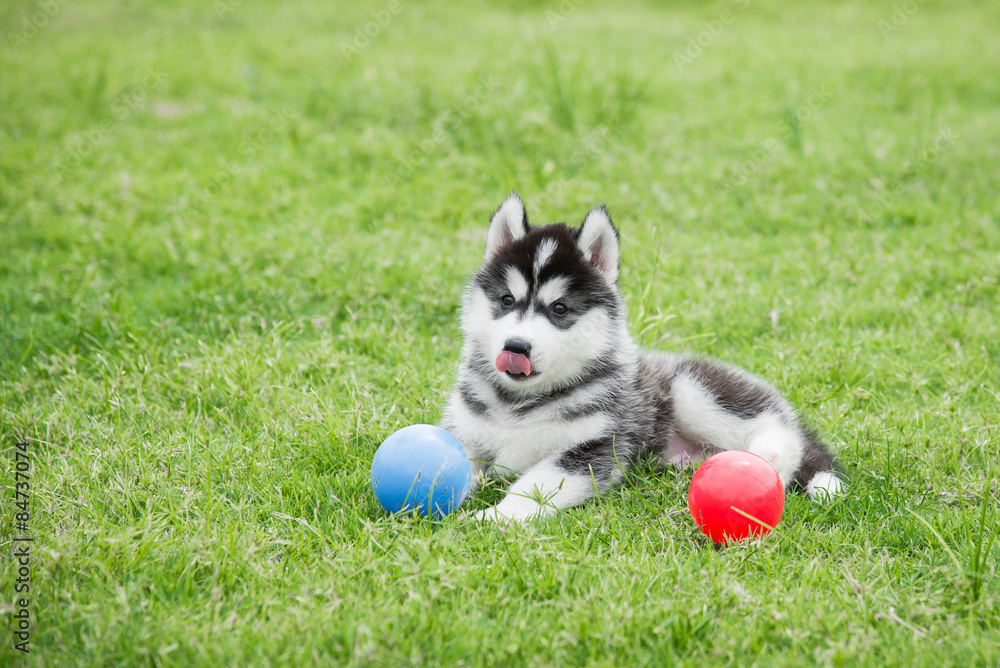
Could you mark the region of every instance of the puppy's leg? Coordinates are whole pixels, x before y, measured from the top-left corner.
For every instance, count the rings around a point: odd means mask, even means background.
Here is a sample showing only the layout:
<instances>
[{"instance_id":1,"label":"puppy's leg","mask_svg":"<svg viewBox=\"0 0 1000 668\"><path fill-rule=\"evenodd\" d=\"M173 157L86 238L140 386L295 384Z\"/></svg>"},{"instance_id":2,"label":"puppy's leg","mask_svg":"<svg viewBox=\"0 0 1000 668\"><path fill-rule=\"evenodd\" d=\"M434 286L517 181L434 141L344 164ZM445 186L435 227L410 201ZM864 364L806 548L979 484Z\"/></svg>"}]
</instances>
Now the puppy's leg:
<instances>
[{"instance_id":1,"label":"puppy's leg","mask_svg":"<svg viewBox=\"0 0 1000 668\"><path fill-rule=\"evenodd\" d=\"M675 377L672 384L673 409L677 432L688 441L707 444L711 448L721 450L744 449L762 457L774 467L786 489L805 491L814 501L830 498L842 492L844 485L834 459L824 445L804 429L791 408L772 386L737 369L689 361ZM668 446L667 454L676 455Z\"/></svg>"},{"instance_id":2,"label":"puppy's leg","mask_svg":"<svg viewBox=\"0 0 1000 668\"><path fill-rule=\"evenodd\" d=\"M578 446L572 450L546 459L527 470L510 488L506 497L498 505L475 514L477 519L525 521L530 518L551 515L558 510L578 505L598 494L604 494L620 476L621 470L617 466L613 451L610 456L603 451L604 441L595 441Z\"/></svg>"},{"instance_id":3,"label":"puppy's leg","mask_svg":"<svg viewBox=\"0 0 1000 668\"><path fill-rule=\"evenodd\" d=\"M567 472L558 465L556 457L544 460L527 471L511 485L505 498L495 506L475 514L476 519L524 521L535 516L546 516L552 514L557 510L580 504L592 497L595 492L593 480L589 477L575 473Z\"/></svg>"}]
</instances>

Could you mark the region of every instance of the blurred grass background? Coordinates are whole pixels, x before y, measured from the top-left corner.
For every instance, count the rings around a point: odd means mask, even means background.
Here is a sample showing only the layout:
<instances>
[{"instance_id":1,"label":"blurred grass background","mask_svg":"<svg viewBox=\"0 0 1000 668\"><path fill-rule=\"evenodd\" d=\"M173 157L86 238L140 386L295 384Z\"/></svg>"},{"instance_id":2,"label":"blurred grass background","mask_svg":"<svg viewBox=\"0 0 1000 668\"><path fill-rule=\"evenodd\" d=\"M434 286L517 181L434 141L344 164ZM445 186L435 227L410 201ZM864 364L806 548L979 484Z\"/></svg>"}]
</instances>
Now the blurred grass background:
<instances>
[{"instance_id":1,"label":"blurred grass background","mask_svg":"<svg viewBox=\"0 0 1000 668\"><path fill-rule=\"evenodd\" d=\"M226 664L524 664L995 665L1000 655L995 484L1000 395L998 326L1000 131L1000 7L986 2L533 3L96 2L7 2L0 9L0 436L5 453L27 438L33 453L33 665ZM647 346L717 355L775 381L840 453L853 482L851 495L827 509L790 498L781 532L760 546L714 553L691 532L684 505L687 476L646 472L610 498L527 528L499 531L451 518L439 524L383 518L367 486L371 454L385 436L407 423L437 421L458 356L457 301L467 274L479 264L488 216L513 187L525 198L532 222L578 221L595 203L606 202L624 237L623 288L636 337ZM13 561L0 564L5 613L15 609ZM15 514L7 499L0 526L9 549ZM0 661L20 657L5 638Z\"/></svg>"}]
</instances>

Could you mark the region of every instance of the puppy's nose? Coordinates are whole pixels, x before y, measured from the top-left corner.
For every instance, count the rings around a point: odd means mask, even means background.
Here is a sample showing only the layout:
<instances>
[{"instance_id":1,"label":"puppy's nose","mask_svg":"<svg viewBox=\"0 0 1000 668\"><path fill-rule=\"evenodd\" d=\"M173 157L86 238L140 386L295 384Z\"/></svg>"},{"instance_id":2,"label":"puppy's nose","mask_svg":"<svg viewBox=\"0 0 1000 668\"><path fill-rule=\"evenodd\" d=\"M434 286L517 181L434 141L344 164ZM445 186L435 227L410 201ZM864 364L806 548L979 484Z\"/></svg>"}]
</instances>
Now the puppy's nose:
<instances>
[{"instance_id":1,"label":"puppy's nose","mask_svg":"<svg viewBox=\"0 0 1000 668\"><path fill-rule=\"evenodd\" d=\"M505 343L504 350L527 357L530 355L531 346L528 342L518 339L508 339Z\"/></svg>"}]
</instances>

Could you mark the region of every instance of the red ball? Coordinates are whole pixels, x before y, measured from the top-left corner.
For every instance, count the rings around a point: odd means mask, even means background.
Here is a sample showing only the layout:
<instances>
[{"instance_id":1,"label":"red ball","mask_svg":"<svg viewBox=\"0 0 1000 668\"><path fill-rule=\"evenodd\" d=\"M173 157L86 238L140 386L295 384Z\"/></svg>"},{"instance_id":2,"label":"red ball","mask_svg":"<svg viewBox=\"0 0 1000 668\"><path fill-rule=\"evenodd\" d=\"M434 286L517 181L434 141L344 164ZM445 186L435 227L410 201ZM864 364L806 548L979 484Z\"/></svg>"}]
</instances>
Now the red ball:
<instances>
[{"instance_id":1,"label":"red ball","mask_svg":"<svg viewBox=\"0 0 1000 668\"><path fill-rule=\"evenodd\" d=\"M782 483L774 468L764 459L750 452L733 450L716 454L705 461L694 474L688 493L689 510L695 522L703 533L716 543L738 542L750 536L757 537L765 535L779 523L784 508L784 492Z\"/></svg>"}]
</instances>

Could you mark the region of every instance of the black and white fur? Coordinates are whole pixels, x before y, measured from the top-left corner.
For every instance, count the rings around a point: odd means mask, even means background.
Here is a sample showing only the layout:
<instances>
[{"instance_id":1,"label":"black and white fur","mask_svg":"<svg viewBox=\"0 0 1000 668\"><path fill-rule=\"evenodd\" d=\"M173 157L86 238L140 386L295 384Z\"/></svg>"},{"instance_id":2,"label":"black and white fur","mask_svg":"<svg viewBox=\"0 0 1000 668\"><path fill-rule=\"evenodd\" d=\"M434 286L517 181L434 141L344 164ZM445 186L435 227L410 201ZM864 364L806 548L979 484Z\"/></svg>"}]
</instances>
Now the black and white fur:
<instances>
[{"instance_id":1,"label":"black and white fur","mask_svg":"<svg viewBox=\"0 0 1000 668\"><path fill-rule=\"evenodd\" d=\"M484 265L471 280L463 296L461 322L464 342L458 376L440 423L461 441L474 463L475 481L491 469L520 475L501 502L477 515L481 518L523 520L573 506L605 492L639 459L651 451L679 467L722 450L741 449L756 453L774 466L786 488L803 491L816 500L840 494L844 485L832 456L817 438L799 422L793 409L771 385L741 370L716 362L643 351L628 333L625 308L617 284L619 265L619 236L603 204L590 211L579 229L560 224L530 227L521 198L513 191L492 217L488 230ZM509 350L531 361L528 375L499 370L498 356Z\"/></svg>"}]
</instances>

